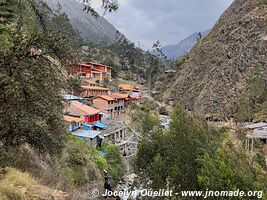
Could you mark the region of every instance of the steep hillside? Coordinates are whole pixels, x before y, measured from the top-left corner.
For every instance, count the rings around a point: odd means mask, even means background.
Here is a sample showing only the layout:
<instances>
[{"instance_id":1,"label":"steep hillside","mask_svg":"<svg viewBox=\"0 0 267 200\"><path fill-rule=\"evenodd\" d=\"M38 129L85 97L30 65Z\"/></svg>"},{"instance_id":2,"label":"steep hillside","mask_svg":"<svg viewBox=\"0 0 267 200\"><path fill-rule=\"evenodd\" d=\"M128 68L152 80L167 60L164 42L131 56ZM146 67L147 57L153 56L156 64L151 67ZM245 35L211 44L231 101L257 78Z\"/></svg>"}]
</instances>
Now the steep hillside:
<instances>
[{"instance_id":1,"label":"steep hillside","mask_svg":"<svg viewBox=\"0 0 267 200\"><path fill-rule=\"evenodd\" d=\"M84 39L92 42L97 44L108 45L112 44L118 41L122 38L125 38L119 31L115 29L113 25L108 22L104 17L100 16L96 18L89 13L83 11L84 5L74 0L44 0L52 10L59 10L62 12L66 13L68 17L73 28L78 30L80 34Z\"/></svg>"},{"instance_id":2,"label":"steep hillside","mask_svg":"<svg viewBox=\"0 0 267 200\"><path fill-rule=\"evenodd\" d=\"M162 51L168 58L172 59L176 59L180 58L190 51L197 42L198 32L194 33L178 43L178 44L169 45L165 46L162 47ZM201 33L204 38L208 33L209 33L210 29L207 30L202 32Z\"/></svg>"},{"instance_id":3,"label":"steep hillside","mask_svg":"<svg viewBox=\"0 0 267 200\"><path fill-rule=\"evenodd\" d=\"M267 83L267 41L266 30L267 6L264 1L256 0L235 0L233 4L228 8L208 35L208 36L198 42L189 54L188 59L180 66L180 70L176 74L175 81L171 83L171 88L168 92L168 102L179 101L188 109L209 117L223 118L237 115L237 113L243 112L245 113L255 111L253 105L259 104L263 105L262 109L266 109L263 103L266 99ZM249 105L253 108L248 109Z\"/></svg>"}]
</instances>

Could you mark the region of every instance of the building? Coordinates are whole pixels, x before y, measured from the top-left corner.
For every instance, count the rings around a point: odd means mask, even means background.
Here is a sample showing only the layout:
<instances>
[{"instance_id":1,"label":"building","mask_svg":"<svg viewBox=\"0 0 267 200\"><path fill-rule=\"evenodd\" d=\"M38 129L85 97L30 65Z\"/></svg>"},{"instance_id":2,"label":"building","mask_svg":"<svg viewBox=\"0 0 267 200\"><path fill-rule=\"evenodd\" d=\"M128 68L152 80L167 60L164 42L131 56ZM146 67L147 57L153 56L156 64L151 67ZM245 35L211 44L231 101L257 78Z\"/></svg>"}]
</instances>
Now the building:
<instances>
[{"instance_id":1,"label":"building","mask_svg":"<svg viewBox=\"0 0 267 200\"><path fill-rule=\"evenodd\" d=\"M110 117L112 118L114 115L114 109L115 99L112 97L108 95L100 95L96 97L93 100L93 105L97 108L101 110L103 110L109 113Z\"/></svg>"},{"instance_id":2,"label":"building","mask_svg":"<svg viewBox=\"0 0 267 200\"><path fill-rule=\"evenodd\" d=\"M108 88L101 87L95 86L80 86L86 91L82 92L81 96L85 98L90 98L95 97L101 95L106 95L110 94L110 91L112 91Z\"/></svg>"},{"instance_id":3,"label":"building","mask_svg":"<svg viewBox=\"0 0 267 200\"><path fill-rule=\"evenodd\" d=\"M131 103L140 103L141 97L132 95L130 95Z\"/></svg>"},{"instance_id":4,"label":"building","mask_svg":"<svg viewBox=\"0 0 267 200\"><path fill-rule=\"evenodd\" d=\"M73 135L79 138L84 141L90 145L94 147L99 146L101 147L102 142L104 138L101 134L101 131L87 130L79 130L77 131L72 133L72 135Z\"/></svg>"},{"instance_id":5,"label":"building","mask_svg":"<svg viewBox=\"0 0 267 200\"><path fill-rule=\"evenodd\" d=\"M141 97L142 94L138 87L136 87L130 84L119 84L118 88L121 94L122 93L126 93L133 96L137 97Z\"/></svg>"},{"instance_id":6,"label":"building","mask_svg":"<svg viewBox=\"0 0 267 200\"><path fill-rule=\"evenodd\" d=\"M263 122L261 122L259 123L249 124L245 126L245 130L246 128L248 131L247 136L246 134L245 149L248 151L253 152L254 144L254 139L259 139L265 143L266 145L267 141L267 123Z\"/></svg>"},{"instance_id":7,"label":"building","mask_svg":"<svg viewBox=\"0 0 267 200\"><path fill-rule=\"evenodd\" d=\"M66 106L65 110L65 114L69 116L75 117L79 117L83 119L83 123L84 122L88 124L92 124L100 120L100 116L99 115L100 111L91 107L81 103L77 101L72 101Z\"/></svg>"},{"instance_id":8,"label":"building","mask_svg":"<svg viewBox=\"0 0 267 200\"><path fill-rule=\"evenodd\" d=\"M81 128L83 120L83 119L79 117L75 117L64 115L64 121L67 122L67 123L69 127L68 131L69 130L71 132L73 132Z\"/></svg>"},{"instance_id":9,"label":"building","mask_svg":"<svg viewBox=\"0 0 267 200\"><path fill-rule=\"evenodd\" d=\"M118 116L125 112L125 99L124 97L120 95L112 94L111 97L115 99L114 110L114 116Z\"/></svg>"},{"instance_id":10,"label":"building","mask_svg":"<svg viewBox=\"0 0 267 200\"><path fill-rule=\"evenodd\" d=\"M261 123L257 123L246 125L245 128L248 129L248 134L247 136L251 138L258 138L265 142L266 144L267 136L267 123L263 122L259 122Z\"/></svg>"},{"instance_id":11,"label":"building","mask_svg":"<svg viewBox=\"0 0 267 200\"><path fill-rule=\"evenodd\" d=\"M67 101L79 101L80 103L84 103L85 101L83 98L76 96L68 94L66 94L65 96L64 94L64 99Z\"/></svg>"},{"instance_id":12,"label":"building","mask_svg":"<svg viewBox=\"0 0 267 200\"><path fill-rule=\"evenodd\" d=\"M125 108L129 107L130 104L131 106L132 100L131 102L131 98L129 94L115 93L112 94L118 96L119 96L124 99L124 106Z\"/></svg>"},{"instance_id":13,"label":"building","mask_svg":"<svg viewBox=\"0 0 267 200\"><path fill-rule=\"evenodd\" d=\"M106 79L111 80L111 72L112 67L97 63L93 62L88 62L77 65L72 65L70 68L70 74L78 74L82 77L89 79L96 80L100 80L101 82L104 78L108 78Z\"/></svg>"},{"instance_id":14,"label":"building","mask_svg":"<svg viewBox=\"0 0 267 200\"><path fill-rule=\"evenodd\" d=\"M97 86L97 83L96 82L89 79L86 79L83 81L85 86Z\"/></svg>"},{"instance_id":15,"label":"building","mask_svg":"<svg viewBox=\"0 0 267 200\"><path fill-rule=\"evenodd\" d=\"M111 118L118 116L125 112L125 107L124 102L125 104L125 98L119 95L111 94L113 95L100 95L93 99L93 105L97 108L101 110L107 111L110 115Z\"/></svg>"},{"instance_id":16,"label":"building","mask_svg":"<svg viewBox=\"0 0 267 200\"><path fill-rule=\"evenodd\" d=\"M118 143L128 138L129 134L127 127L123 122L119 121L118 122L110 124L110 125L109 129L102 132L103 135L105 139L105 141L112 141L114 143Z\"/></svg>"}]
</instances>

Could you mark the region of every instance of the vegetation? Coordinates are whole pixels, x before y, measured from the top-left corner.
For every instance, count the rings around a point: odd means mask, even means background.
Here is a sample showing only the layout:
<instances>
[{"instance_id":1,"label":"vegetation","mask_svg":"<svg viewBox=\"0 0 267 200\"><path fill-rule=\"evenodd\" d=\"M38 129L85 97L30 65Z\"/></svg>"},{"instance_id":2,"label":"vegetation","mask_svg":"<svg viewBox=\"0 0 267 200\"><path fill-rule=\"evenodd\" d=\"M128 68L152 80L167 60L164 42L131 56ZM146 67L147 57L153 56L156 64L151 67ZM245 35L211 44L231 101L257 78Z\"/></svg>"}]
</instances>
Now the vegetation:
<instances>
[{"instance_id":1,"label":"vegetation","mask_svg":"<svg viewBox=\"0 0 267 200\"><path fill-rule=\"evenodd\" d=\"M25 199L29 198L25 192L23 192L23 188L28 188L33 185L37 185L37 182L28 174L24 174L12 168L7 168L5 173L1 174L0 172L0 176L1 175L5 177L5 179L1 180L0 181L0 199L4 200L15 199ZM18 189L18 186L22 187L20 188L22 189Z\"/></svg>"},{"instance_id":2,"label":"vegetation","mask_svg":"<svg viewBox=\"0 0 267 200\"><path fill-rule=\"evenodd\" d=\"M244 90L240 100L240 104L238 112L236 116L236 119L241 122L250 121L254 119L259 120L266 118L267 106L266 107L267 101L267 87L266 83L260 76L258 67L256 67L255 72L255 73L246 89Z\"/></svg>"},{"instance_id":3,"label":"vegetation","mask_svg":"<svg viewBox=\"0 0 267 200\"><path fill-rule=\"evenodd\" d=\"M67 82L69 87L68 89L71 94L77 95L79 96L83 91L83 89L81 87L82 83L82 79L78 76L74 75L75 76L71 76L67 78Z\"/></svg>"},{"instance_id":4,"label":"vegetation","mask_svg":"<svg viewBox=\"0 0 267 200\"><path fill-rule=\"evenodd\" d=\"M6 19L6 23L2 25L2 41L0 75L1 79L0 84L1 91L0 104L0 139L4 145L19 145L27 143L35 147L41 151L49 151L52 153L59 152L62 148L64 140L65 128L62 117L63 113L63 109L61 92L64 85L62 73L62 69L56 59L60 60L62 64L70 58L71 52L63 38L50 31L39 31L38 26L39 19L35 14L35 3L30 1L20 1L17 5L17 1L12 0L2 3L3 8L10 13Z\"/></svg>"},{"instance_id":5,"label":"vegetation","mask_svg":"<svg viewBox=\"0 0 267 200\"><path fill-rule=\"evenodd\" d=\"M261 156L254 160L254 166L250 164L250 160L242 149L234 147L228 138L227 129L216 130L208 126L205 121L187 114L185 110L180 106L176 106L172 114L172 121L169 130L165 131L159 128L154 129L150 135L146 135L141 142L136 161L137 170L144 178L143 183L154 189L159 189L166 188L168 183L170 188L177 192L185 190L201 190L205 191L206 189L218 191L223 191L240 189L245 191L266 189L266 181L262 181L267 178L262 171L264 168ZM145 181L149 179L151 183Z\"/></svg>"},{"instance_id":6,"label":"vegetation","mask_svg":"<svg viewBox=\"0 0 267 200\"><path fill-rule=\"evenodd\" d=\"M145 135L149 135L154 129L156 127L160 127L160 123L159 119L157 115L158 114L157 112L158 104L153 101L149 99L145 99L140 106L137 105L133 106L131 111L132 119L134 125L137 130Z\"/></svg>"},{"instance_id":7,"label":"vegetation","mask_svg":"<svg viewBox=\"0 0 267 200\"><path fill-rule=\"evenodd\" d=\"M117 184L121 178L124 172L124 168L119 147L111 143L107 143L104 147L97 149L106 155L105 157L107 164L106 168L105 168L115 184Z\"/></svg>"},{"instance_id":8,"label":"vegetation","mask_svg":"<svg viewBox=\"0 0 267 200\"><path fill-rule=\"evenodd\" d=\"M65 163L66 167L67 165L66 171L67 175L69 178L72 184L76 186L82 186L87 184L92 181L101 179L99 172L100 169L103 173L103 170L107 165L106 161L95 149L79 139L71 135L69 135L67 140L66 147L64 150L62 160L60 160L60 163Z\"/></svg>"}]
</instances>

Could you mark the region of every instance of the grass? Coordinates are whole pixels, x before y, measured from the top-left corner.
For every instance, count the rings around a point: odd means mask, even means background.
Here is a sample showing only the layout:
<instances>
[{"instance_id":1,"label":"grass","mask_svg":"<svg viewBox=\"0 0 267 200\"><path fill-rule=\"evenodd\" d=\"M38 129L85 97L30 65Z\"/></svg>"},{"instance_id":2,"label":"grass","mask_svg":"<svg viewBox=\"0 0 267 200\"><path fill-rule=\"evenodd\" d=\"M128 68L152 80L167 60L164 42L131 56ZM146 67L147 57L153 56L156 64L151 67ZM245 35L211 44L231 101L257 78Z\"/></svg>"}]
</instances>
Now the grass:
<instances>
[{"instance_id":1,"label":"grass","mask_svg":"<svg viewBox=\"0 0 267 200\"><path fill-rule=\"evenodd\" d=\"M0 199L3 200L28 200L29 198L26 193L27 189L33 185L37 185L37 182L27 173L23 173L13 168L6 168L6 172L1 175L5 177L0 181Z\"/></svg>"}]
</instances>

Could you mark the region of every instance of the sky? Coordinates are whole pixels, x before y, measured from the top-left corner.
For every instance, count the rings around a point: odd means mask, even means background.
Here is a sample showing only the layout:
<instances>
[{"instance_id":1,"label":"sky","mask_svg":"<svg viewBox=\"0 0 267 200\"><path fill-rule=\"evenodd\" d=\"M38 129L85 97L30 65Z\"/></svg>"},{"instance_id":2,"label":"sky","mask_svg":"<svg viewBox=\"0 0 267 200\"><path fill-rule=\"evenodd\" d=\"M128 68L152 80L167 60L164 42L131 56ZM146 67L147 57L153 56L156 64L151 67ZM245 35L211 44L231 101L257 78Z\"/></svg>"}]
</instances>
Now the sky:
<instances>
[{"instance_id":1,"label":"sky","mask_svg":"<svg viewBox=\"0 0 267 200\"><path fill-rule=\"evenodd\" d=\"M160 41L162 46L170 44L175 44L196 32L204 31L210 28L214 25L221 15L229 6L234 0L118 0L119 4L119 8L116 12L107 14L103 16L131 41L135 43L138 46L144 49L149 49L158 40ZM100 10L101 4L101 0L93 0L93 6L98 11L104 13Z\"/></svg>"}]
</instances>

